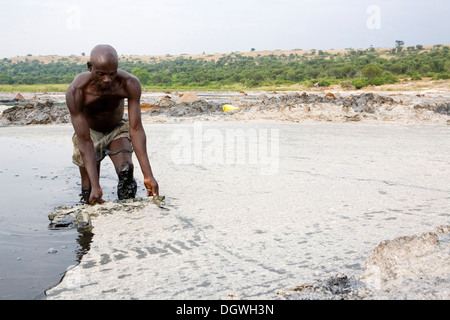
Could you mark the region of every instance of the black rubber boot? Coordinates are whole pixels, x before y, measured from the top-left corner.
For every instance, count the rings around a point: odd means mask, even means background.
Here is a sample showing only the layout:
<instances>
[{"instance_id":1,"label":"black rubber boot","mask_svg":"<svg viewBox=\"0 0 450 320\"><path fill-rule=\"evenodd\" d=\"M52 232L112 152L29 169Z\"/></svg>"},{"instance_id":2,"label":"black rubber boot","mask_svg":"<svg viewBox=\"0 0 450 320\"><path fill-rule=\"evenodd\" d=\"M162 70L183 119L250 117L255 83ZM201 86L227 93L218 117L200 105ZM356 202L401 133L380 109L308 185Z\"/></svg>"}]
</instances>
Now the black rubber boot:
<instances>
[{"instance_id":1,"label":"black rubber boot","mask_svg":"<svg viewBox=\"0 0 450 320\"><path fill-rule=\"evenodd\" d=\"M117 191L119 200L122 200L135 198L137 190L137 184L134 178L133 177L133 165L127 165L118 173L119 181Z\"/></svg>"},{"instance_id":2,"label":"black rubber boot","mask_svg":"<svg viewBox=\"0 0 450 320\"><path fill-rule=\"evenodd\" d=\"M82 191L80 195L81 196L80 203L83 204L89 204L89 200L91 191L91 189L89 189L83 190L82 188Z\"/></svg>"}]
</instances>

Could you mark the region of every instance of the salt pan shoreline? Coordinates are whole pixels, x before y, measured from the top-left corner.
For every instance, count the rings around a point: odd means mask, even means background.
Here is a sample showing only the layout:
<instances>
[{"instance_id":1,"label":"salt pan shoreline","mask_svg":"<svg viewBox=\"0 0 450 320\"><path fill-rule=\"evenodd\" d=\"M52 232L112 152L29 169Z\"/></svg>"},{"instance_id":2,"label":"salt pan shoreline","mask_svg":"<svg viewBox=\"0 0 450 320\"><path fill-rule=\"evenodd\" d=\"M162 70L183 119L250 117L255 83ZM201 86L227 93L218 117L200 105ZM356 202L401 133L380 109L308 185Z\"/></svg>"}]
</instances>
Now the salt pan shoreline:
<instances>
[{"instance_id":1,"label":"salt pan shoreline","mask_svg":"<svg viewBox=\"0 0 450 320\"><path fill-rule=\"evenodd\" d=\"M162 92L144 93L142 97L142 118L145 123L165 123L189 121L275 121L298 122L378 122L431 124L446 125L450 124L450 92L423 92L298 92L213 92L180 93ZM24 94L26 101L17 101L18 105L8 110L8 106L0 107L0 124L7 125L47 124L70 123L70 118L67 111L63 94ZM14 94L2 94L0 96L2 101L13 101ZM226 104L233 105L237 110L225 112L222 107ZM192 94L191 99L183 100L187 94Z\"/></svg>"}]
</instances>

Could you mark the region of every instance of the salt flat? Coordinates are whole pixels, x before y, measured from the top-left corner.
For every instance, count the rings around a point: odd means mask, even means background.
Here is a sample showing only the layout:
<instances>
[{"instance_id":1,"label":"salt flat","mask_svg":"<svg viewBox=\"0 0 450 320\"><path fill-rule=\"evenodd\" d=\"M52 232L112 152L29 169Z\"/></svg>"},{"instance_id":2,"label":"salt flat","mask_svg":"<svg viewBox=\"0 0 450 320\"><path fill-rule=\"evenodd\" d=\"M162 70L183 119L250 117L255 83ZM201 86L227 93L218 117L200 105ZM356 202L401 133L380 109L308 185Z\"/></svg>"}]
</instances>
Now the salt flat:
<instances>
[{"instance_id":1,"label":"salt flat","mask_svg":"<svg viewBox=\"0 0 450 320\"><path fill-rule=\"evenodd\" d=\"M68 271L60 284L47 291L47 299L225 299L230 296L259 299L275 299L278 292L341 272L350 276L362 272L368 255L382 241L406 235L415 235L434 230L437 226L449 224L450 128L446 126L369 123L285 123L265 121L261 122L220 122L145 124L149 153L155 175L160 185L160 193L167 198L163 209L143 199L138 208L127 209L110 197L108 204L94 207L91 219L94 234L90 249L79 265ZM245 135L244 144L238 141L226 143L227 135ZM104 192L109 195L112 183Z\"/></svg>"}]
</instances>

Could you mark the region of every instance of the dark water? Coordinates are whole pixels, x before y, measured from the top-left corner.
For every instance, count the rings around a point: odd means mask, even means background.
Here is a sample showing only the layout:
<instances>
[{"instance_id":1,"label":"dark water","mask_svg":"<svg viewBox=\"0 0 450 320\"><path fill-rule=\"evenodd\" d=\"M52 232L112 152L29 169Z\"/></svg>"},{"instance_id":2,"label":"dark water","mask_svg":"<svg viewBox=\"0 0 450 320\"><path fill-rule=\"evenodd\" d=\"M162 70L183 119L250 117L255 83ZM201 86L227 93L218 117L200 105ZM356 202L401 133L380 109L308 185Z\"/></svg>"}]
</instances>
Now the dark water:
<instances>
[{"instance_id":1,"label":"dark water","mask_svg":"<svg viewBox=\"0 0 450 320\"><path fill-rule=\"evenodd\" d=\"M52 126L0 127L0 201L0 300L15 299L45 299L45 291L59 283L67 269L79 263L79 259L89 248L92 234L83 230L68 228L54 229L50 227L49 213L59 206L71 206L79 204L81 187L78 168L72 164L72 148L71 141L73 130L70 125ZM117 199L117 176L110 160L106 159L102 164L100 176L105 200L112 201ZM144 190L138 190L138 195L142 194Z\"/></svg>"},{"instance_id":2,"label":"dark water","mask_svg":"<svg viewBox=\"0 0 450 320\"><path fill-rule=\"evenodd\" d=\"M41 299L45 297L45 290L57 284L68 267L78 263L78 258L89 244L89 235L84 235L73 229L53 230L49 228L48 214L56 205L74 205L78 200L77 169L70 162L71 151L50 143L5 137L4 130L0 127L0 147L2 151L0 157L0 299ZM53 142L52 137L48 137L49 141Z\"/></svg>"},{"instance_id":3,"label":"dark water","mask_svg":"<svg viewBox=\"0 0 450 320\"><path fill-rule=\"evenodd\" d=\"M78 204L80 187L78 170L71 162L72 151L70 142L73 129L69 126L48 126L6 127L0 128L0 148L8 151L0 153L0 257L0 299L45 299L45 290L58 284L67 268L78 263L78 258L89 245L89 237L85 237L74 229L50 230L48 215L57 206ZM110 161L106 160L102 165L100 177L105 201L115 200L117 179ZM170 126L165 130L152 132L152 143L157 142L161 145L157 149L164 147L174 128ZM142 185L138 186L138 196L143 196ZM160 136L155 138L158 132Z\"/></svg>"}]
</instances>

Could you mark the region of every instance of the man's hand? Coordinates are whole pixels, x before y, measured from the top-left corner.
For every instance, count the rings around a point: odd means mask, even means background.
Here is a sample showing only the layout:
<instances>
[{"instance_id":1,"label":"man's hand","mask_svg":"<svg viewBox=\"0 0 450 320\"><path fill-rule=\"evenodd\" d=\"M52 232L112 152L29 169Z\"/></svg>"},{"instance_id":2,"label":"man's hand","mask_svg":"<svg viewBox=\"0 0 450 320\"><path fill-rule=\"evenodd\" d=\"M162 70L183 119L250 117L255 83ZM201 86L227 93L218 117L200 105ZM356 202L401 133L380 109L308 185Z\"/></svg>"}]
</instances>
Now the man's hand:
<instances>
[{"instance_id":1,"label":"man's hand","mask_svg":"<svg viewBox=\"0 0 450 320\"><path fill-rule=\"evenodd\" d=\"M103 193L101 188L92 188L89 199L89 203L92 205L105 203L103 202L106 202L102 199Z\"/></svg>"},{"instance_id":2,"label":"man's hand","mask_svg":"<svg viewBox=\"0 0 450 320\"><path fill-rule=\"evenodd\" d=\"M159 196L159 187L157 182L154 177L150 177L152 178L148 178L144 179L144 183L147 190L147 196Z\"/></svg>"}]
</instances>

